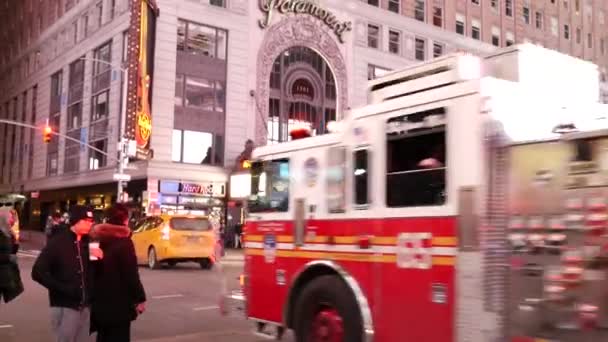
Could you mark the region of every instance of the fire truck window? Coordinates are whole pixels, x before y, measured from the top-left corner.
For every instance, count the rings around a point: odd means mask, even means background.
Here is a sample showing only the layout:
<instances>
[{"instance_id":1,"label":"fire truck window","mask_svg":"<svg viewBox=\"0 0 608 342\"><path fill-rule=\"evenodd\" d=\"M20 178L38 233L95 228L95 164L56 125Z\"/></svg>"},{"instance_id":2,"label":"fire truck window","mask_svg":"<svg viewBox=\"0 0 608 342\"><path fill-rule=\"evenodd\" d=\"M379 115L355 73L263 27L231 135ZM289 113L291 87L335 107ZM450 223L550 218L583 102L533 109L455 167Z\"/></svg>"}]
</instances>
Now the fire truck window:
<instances>
[{"instance_id":1,"label":"fire truck window","mask_svg":"<svg viewBox=\"0 0 608 342\"><path fill-rule=\"evenodd\" d=\"M365 205L369 203L368 191L369 181L368 153L367 150L359 150L354 152L354 161L353 165L355 193L355 205Z\"/></svg>"},{"instance_id":2,"label":"fire truck window","mask_svg":"<svg viewBox=\"0 0 608 342\"><path fill-rule=\"evenodd\" d=\"M280 159L271 161L257 162L252 164L251 173L252 173L251 194L249 201L249 211L253 213L274 212L287 212L289 207L289 184L290 180L289 163L288 159Z\"/></svg>"},{"instance_id":3,"label":"fire truck window","mask_svg":"<svg viewBox=\"0 0 608 342\"><path fill-rule=\"evenodd\" d=\"M335 147L328 149L327 189L327 200L328 212L333 213L341 213L345 211L345 202L346 184L345 180L346 168L346 149L343 147Z\"/></svg>"},{"instance_id":4,"label":"fire truck window","mask_svg":"<svg viewBox=\"0 0 608 342\"><path fill-rule=\"evenodd\" d=\"M576 154L574 160L575 161L592 161L592 150L591 141L586 139L583 139L575 141Z\"/></svg>"},{"instance_id":5,"label":"fire truck window","mask_svg":"<svg viewBox=\"0 0 608 342\"><path fill-rule=\"evenodd\" d=\"M446 180L445 110L441 108L396 118L389 120L387 128L387 163L386 198L388 207L402 207L443 205L446 199L445 190Z\"/></svg>"}]
</instances>

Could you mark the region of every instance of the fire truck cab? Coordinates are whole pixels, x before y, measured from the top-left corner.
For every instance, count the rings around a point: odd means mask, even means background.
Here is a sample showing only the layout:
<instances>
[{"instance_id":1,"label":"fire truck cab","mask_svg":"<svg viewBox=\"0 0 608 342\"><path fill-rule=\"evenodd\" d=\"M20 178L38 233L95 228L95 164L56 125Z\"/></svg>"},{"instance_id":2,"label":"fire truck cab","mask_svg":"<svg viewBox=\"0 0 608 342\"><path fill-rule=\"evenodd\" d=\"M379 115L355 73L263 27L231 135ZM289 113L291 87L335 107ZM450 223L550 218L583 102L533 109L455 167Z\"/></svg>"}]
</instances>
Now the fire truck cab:
<instances>
[{"instance_id":1,"label":"fire truck cab","mask_svg":"<svg viewBox=\"0 0 608 342\"><path fill-rule=\"evenodd\" d=\"M354 111L331 127L332 133L255 149L251 169L251 193L244 237L246 252L243 293L236 291L225 298L230 308L242 308L248 318L256 322L256 333L279 338L287 328L295 331L296 341L430 341L533 341L536 337L568 341L592 334L597 342L608 338L598 314L608 302L579 296L586 282L582 280L587 258L578 253L580 241L562 238L556 253L544 255L550 249L549 226L538 227L544 247L535 250L528 230L511 228L513 216L527 222L529 213L512 213L513 144L549 141L564 147L574 144L555 133L554 127L573 115L592 109L600 114L605 108L596 103L562 102L536 89L538 80L524 82L517 71L504 71L514 62L524 65L523 49L538 49L528 45L486 58L458 53L394 72L369 83L370 104ZM547 292L549 286L562 287L558 294L563 306L556 310ZM608 294L607 281L596 271L594 292ZM550 156L537 153L519 161L526 165ZM579 75L593 69L587 64L581 64ZM567 214L558 205L552 215ZM544 280L548 272L555 278L551 284ZM556 313L547 321L547 312Z\"/></svg>"}]
</instances>

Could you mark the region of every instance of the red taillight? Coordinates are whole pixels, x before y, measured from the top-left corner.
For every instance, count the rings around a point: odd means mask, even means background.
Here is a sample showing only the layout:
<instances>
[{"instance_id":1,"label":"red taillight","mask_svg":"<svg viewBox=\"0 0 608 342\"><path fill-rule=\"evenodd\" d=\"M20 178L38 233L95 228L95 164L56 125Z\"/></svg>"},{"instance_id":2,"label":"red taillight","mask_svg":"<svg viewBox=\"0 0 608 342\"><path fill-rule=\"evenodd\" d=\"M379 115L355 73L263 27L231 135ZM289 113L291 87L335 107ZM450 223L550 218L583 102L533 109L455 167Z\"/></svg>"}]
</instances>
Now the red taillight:
<instances>
[{"instance_id":1,"label":"red taillight","mask_svg":"<svg viewBox=\"0 0 608 342\"><path fill-rule=\"evenodd\" d=\"M161 233L162 233L161 239L165 240L169 240L170 238L170 230L171 230L169 225L167 223L162 229Z\"/></svg>"}]
</instances>

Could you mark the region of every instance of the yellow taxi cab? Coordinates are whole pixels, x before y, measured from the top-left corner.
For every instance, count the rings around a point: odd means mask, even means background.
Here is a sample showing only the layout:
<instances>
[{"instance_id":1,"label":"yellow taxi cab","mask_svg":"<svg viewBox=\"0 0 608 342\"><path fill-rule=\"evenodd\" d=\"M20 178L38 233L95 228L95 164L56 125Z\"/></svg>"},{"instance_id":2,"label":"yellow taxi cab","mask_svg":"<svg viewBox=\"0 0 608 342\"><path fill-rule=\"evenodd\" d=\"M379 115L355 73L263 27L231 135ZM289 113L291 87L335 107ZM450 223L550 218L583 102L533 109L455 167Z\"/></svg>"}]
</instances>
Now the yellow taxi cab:
<instances>
[{"instance_id":1,"label":"yellow taxi cab","mask_svg":"<svg viewBox=\"0 0 608 342\"><path fill-rule=\"evenodd\" d=\"M160 268L161 264L173 266L180 262L198 262L202 269L210 269L213 265L213 259L216 243L216 235L211 223L207 217L184 215L164 215L146 217L135 226L132 236L138 263L147 265L152 269Z\"/></svg>"}]
</instances>

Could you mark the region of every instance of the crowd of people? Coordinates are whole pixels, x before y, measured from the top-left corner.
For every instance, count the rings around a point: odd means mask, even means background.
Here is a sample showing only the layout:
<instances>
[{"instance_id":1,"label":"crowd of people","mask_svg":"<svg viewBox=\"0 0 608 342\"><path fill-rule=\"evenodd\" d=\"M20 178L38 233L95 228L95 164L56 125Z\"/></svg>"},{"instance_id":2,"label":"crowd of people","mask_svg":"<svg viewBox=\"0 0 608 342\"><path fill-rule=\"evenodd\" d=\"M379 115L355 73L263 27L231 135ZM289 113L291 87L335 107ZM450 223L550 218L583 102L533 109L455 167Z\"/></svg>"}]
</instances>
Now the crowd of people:
<instances>
[{"instance_id":1,"label":"crowd of people","mask_svg":"<svg viewBox=\"0 0 608 342\"><path fill-rule=\"evenodd\" d=\"M51 215L46 227L47 243L37 258L30 277L48 290L51 312L50 323L57 342L74 342L87 341L89 336L94 333L98 342L110 341L115 342L130 341L130 327L132 322L145 311L146 294L139 276L134 246L130 238L131 232L128 226L129 220L129 209L124 205L116 204L107 211L105 223L94 225L93 212L90 208L78 205L71 207L68 213ZM0 299L9 302L21 294L23 290L16 257L15 243L11 236L9 221L0 217Z\"/></svg>"}]
</instances>

